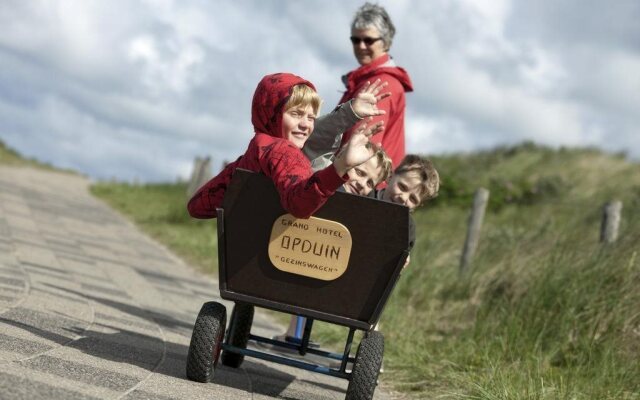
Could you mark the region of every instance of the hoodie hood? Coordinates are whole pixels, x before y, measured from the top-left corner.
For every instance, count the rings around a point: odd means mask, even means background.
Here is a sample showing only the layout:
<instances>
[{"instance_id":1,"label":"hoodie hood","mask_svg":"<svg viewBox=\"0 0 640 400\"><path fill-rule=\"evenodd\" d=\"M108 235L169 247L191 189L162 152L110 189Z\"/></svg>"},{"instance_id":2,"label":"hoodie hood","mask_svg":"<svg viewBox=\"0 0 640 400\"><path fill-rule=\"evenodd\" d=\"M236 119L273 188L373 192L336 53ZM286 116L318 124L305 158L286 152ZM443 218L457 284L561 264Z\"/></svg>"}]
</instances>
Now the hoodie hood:
<instances>
[{"instance_id":1,"label":"hoodie hood","mask_svg":"<svg viewBox=\"0 0 640 400\"><path fill-rule=\"evenodd\" d=\"M254 94L252 104L252 123L256 134L260 133L280 138L282 137L282 117L286 103L291 95L293 87L299 84L304 84L316 91L315 86L310 82L298 76L288 73L276 73L264 77L259 83Z\"/></svg>"},{"instance_id":2,"label":"hoodie hood","mask_svg":"<svg viewBox=\"0 0 640 400\"><path fill-rule=\"evenodd\" d=\"M393 60L388 54L384 54L369 64L360 67L343 76L343 81L347 89L347 93L354 94L355 90L360 83L380 74L387 74L392 76L400 82L406 92L412 92L413 90L412 83L408 74L403 68L397 66Z\"/></svg>"}]
</instances>

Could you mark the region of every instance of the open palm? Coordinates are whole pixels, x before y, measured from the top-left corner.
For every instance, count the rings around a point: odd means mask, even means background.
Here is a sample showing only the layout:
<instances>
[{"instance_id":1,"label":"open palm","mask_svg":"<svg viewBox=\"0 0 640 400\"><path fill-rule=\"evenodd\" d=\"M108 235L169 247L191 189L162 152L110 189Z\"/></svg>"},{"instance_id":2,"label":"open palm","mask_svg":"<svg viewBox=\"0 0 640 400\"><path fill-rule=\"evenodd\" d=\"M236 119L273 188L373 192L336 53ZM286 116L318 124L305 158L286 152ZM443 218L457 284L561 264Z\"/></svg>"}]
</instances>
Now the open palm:
<instances>
[{"instance_id":1,"label":"open palm","mask_svg":"<svg viewBox=\"0 0 640 400\"><path fill-rule=\"evenodd\" d=\"M379 78L373 83L367 82L352 100L351 105L354 112L361 118L385 114L385 111L377 108L377 103L381 100L391 95L389 92L379 93L387 86L387 82L382 82Z\"/></svg>"},{"instance_id":2,"label":"open palm","mask_svg":"<svg viewBox=\"0 0 640 400\"><path fill-rule=\"evenodd\" d=\"M365 162L371 158L375 153L375 145L370 142L370 138L384 129L382 121L369 126L365 122L353 133L348 142L344 145L337 158L344 163L344 166L348 169L352 168Z\"/></svg>"}]
</instances>

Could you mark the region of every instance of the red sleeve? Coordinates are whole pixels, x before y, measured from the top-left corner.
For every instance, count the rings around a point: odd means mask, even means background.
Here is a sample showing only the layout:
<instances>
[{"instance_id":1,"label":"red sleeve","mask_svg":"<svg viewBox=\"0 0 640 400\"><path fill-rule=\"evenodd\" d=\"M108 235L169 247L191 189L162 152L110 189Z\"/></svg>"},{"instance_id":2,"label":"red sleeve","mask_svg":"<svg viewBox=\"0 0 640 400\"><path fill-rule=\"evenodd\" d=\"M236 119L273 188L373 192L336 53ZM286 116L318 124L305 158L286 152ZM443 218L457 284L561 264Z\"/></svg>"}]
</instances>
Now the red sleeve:
<instances>
[{"instance_id":1,"label":"red sleeve","mask_svg":"<svg viewBox=\"0 0 640 400\"><path fill-rule=\"evenodd\" d=\"M398 107L402 107L405 103L405 90L401 83L395 78L390 75L384 74L375 78L380 79L384 82L386 81L388 84L385 90L391 93L391 96L381 100L377 104L377 109L385 111L385 114L373 117L372 121L367 123L369 125L375 124L376 122L383 121L386 130L372 137L371 141L381 145L385 145L383 143L385 136L397 134L398 132L391 131L394 120L401 111Z\"/></svg>"},{"instance_id":2,"label":"red sleeve","mask_svg":"<svg viewBox=\"0 0 640 400\"><path fill-rule=\"evenodd\" d=\"M190 215L195 218L204 219L217 217L217 213L216 209L221 207L226 189L230 181L240 159L229 164L216 176L203 185L192 197L187 204L187 208Z\"/></svg>"},{"instance_id":3,"label":"red sleeve","mask_svg":"<svg viewBox=\"0 0 640 400\"><path fill-rule=\"evenodd\" d=\"M375 77L389 83L385 89L389 91L392 95L377 103L378 108L385 111L385 114L373 118L368 124L372 124L380 121L384 121L384 131L372 137L371 141L380 145L391 159L394 170L405 156L405 137L404 120L406 100L405 97L405 90L401 82L394 77L388 74L382 74ZM354 126L343 135L341 145L346 144L353 132L359 126Z\"/></svg>"},{"instance_id":4,"label":"red sleeve","mask_svg":"<svg viewBox=\"0 0 640 400\"><path fill-rule=\"evenodd\" d=\"M381 101L382 107L387 113L381 117L384 117L385 128L382 133L373 137L373 141L381 145L387 154L392 160L393 169L397 167L405 156L406 147L405 140L405 124L404 126L406 101L404 88L400 82L394 78L388 77L389 89L392 94L391 96Z\"/></svg>"},{"instance_id":5,"label":"red sleeve","mask_svg":"<svg viewBox=\"0 0 640 400\"><path fill-rule=\"evenodd\" d=\"M333 164L313 174L309 161L300 150L288 141L278 141L269 146L263 148L259 160L261 170L272 179L280 196L281 205L287 211L297 218L308 218L324 204L327 200L346 180L338 175Z\"/></svg>"}]
</instances>

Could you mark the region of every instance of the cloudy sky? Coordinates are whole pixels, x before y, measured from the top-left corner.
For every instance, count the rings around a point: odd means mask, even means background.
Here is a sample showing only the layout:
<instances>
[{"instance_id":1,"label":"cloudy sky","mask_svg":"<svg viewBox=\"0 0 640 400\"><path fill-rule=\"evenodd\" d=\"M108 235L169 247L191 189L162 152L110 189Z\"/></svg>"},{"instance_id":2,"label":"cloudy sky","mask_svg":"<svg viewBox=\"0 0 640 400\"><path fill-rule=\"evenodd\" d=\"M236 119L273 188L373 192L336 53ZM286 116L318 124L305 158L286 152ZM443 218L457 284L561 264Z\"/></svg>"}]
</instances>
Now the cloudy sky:
<instances>
[{"instance_id":1,"label":"cloudy sky","mask_svg":"<svg viewBox=\"0 0 640 400\"><path fill-rule=\"evenodd\" d=\"M96 179L167 181L189 176L194 156L211 156L215 168L243 153L253 133L250 121L250 105L254 87L264 74L282 71L294 72L314 82L325 101L324 111L331 110L341 96L341 75L356 67L349 38L351 16L362 2L334 0L281 1L137 0L1 0L0 5L0 139L25 155L83 172ZM597 146L612 151L625 151L636 160L640 156L640 0L569 0L547 1L472 0L380 1L387 9L398 29L390 55L411 74L416 91L408 96L407 122L408 152L435 154L482 149L529 140L555 146Z\"/></svg>"}]
</instances>

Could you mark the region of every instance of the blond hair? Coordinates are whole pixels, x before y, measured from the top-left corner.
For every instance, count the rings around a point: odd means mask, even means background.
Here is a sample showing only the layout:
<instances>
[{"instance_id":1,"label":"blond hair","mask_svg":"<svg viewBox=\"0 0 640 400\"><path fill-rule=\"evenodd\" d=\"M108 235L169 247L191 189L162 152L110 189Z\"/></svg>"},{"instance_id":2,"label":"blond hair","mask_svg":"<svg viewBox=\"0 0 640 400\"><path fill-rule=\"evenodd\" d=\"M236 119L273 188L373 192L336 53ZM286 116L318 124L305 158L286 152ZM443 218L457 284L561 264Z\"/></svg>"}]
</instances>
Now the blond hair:
<instances>
[{"instance_id":1,"label":"blond hair","mask_svg":"<svg viewBox=\"0 0 640 400\"><path fill-rule=\"evenodd\" d=\"M374 146L374 152L375 150L374 156L378 162L377 164L381 169L380 175L375 183L376 186L382 182L386 181L391 175L392 171L392 160L380 146L372 143Z\"/></svg>"},{"instance_id":2,"label":"blond hair","mask_svg":"<svg viewBox=\"0 0 640 400\"><path fill-rule=\"evenodd\" d=\"M292 87L290 96L284 108L285 112L290 109L296 107L301 107L306 108L307 106L311 106L316 117L319 113L322 101L317 92L310 87L304 84L299 84Z\"/></svg>"}]
</instances>

